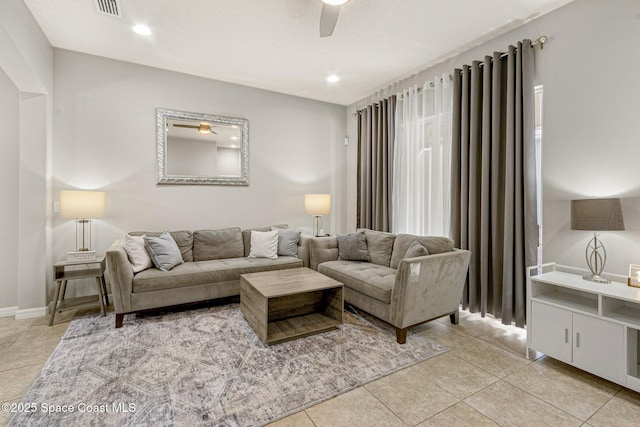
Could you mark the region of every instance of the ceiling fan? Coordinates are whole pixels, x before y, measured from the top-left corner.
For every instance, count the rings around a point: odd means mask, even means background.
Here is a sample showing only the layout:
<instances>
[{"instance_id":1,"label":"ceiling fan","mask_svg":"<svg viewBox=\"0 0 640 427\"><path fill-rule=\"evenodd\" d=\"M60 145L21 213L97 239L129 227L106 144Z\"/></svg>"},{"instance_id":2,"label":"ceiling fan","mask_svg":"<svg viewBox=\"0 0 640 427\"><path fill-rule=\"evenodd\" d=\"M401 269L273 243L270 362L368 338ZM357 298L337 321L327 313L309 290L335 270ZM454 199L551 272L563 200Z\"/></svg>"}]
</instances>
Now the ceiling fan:
<instances>
[{"instance_id":1,"label":"ceiling fan","mask_svg":"<svg viewBox=\"0 0 640 427\"><path fill-rule=\"evenodd\" d=\"M323 2L320 20L320 37L327 37L332 35L337 22L340 11L340 6L348 2L350 0L320 0Z\"/></svg>"},{"instance_id":2,"label":"ceiling fan","mask_svg":"<svg viewBox=\"0 0 640 427\"><path fill-rule=\"evenodd\" d=\"M217 132L213 131L210 125L204 122L202 122L198 125L174 124L172 125L175 127L190 128L197 129L199 133L205 134L214 133L212 134L217 134ZM215 127L217 126L212 126Z\"/></svg>"}]
</instances>

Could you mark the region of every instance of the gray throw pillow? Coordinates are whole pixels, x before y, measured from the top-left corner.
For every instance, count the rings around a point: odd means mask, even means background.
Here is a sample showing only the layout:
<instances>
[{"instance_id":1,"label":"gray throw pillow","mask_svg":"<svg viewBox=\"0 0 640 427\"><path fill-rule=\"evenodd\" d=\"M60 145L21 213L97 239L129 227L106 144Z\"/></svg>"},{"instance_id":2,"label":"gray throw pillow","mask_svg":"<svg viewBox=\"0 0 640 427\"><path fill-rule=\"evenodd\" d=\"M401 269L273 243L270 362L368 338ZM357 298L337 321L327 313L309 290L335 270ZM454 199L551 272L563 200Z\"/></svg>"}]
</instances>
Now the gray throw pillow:
<instances>
[{"instance_id":1,"label":"gray throw pillow","mask_svg":"<svg viewBox=\"0 0 640 427\"><path fill-rule=\"evenodd\" d=\"M155 267L163 271L169 271L175 266L183 263L183 259L180 250L172 236L168 232L164 232L158 237L143 236L145 247Z\"/></svg>"},{"instance_id":2,"label":"gray throw pillow","mask_svg":"<svg viewBox=\"0 0 640 427\"><path fill-rule=\"evenodd\" d=\"M339 260L362 261L370 261L370 257L365 236L363 232L353 233L345 235L341 235L337 236Z\"/></svg>"},{"instance_id":3,"label":"gray throw pillow","mask_svg":"<svg viewBox=\"0 0 640 427\"><path fill-rule=\"evenodd\" d=\"M405 253L404 258L412 258L429 255L429 253L427 249L421 244L417 241L413 241L409 246L406 252Z\"/></svg>"},{"instance_id":4,"label":"gray throw pillow","mask_svg":"<svg viewBox=\"0 0 640 427\"><path fill-rule=\"evenodd\" d=\"M301 234L301 230L293 229L282 229L272 225L271 230L272 231L278 230L278 252L277 250L279 256L289 256L298 257L298 246L300 239Z\"/></svg>"}]
</instances>

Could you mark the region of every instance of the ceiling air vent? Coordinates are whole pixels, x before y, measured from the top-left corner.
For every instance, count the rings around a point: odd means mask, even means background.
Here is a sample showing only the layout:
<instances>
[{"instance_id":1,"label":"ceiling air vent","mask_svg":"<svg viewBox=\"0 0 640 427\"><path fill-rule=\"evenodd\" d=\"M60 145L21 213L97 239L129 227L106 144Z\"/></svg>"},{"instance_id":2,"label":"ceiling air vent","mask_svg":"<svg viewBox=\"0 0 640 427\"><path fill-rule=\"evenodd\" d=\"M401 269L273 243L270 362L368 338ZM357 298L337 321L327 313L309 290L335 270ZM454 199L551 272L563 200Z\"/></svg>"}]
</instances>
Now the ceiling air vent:
<instances>
[{"instance_id":1,"label":"ceiling air vent","mask_svg":"<svg viewBox=\"0 0 640 427\"><path fill-rule=\"evenodd\" d=\"M120 0L94 0L96 7L97 11L103 14L112 16L121 17L121 13Z\"/></svg>"}]
</instances>

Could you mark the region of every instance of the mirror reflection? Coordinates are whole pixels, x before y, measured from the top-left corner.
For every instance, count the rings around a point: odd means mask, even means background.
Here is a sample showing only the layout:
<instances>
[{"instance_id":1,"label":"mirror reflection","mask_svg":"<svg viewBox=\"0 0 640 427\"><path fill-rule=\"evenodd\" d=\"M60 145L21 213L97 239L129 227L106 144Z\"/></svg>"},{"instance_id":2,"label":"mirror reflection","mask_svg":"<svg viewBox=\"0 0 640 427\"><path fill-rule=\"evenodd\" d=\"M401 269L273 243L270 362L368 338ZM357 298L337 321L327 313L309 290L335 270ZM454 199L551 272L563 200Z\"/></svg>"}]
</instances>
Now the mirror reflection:
<instances>
[{"instance_id":1,"label":"mirror reflection","mask_svg":"<svg viewBox=\"0 0 640 427\"><path fill-rule=\"evenodd\" d=\"M209 184L232 185L248 185L248 122L244 119L158 109L157 123L162 127L158 132L158 184Z\"/></svg>"}]
</instances>

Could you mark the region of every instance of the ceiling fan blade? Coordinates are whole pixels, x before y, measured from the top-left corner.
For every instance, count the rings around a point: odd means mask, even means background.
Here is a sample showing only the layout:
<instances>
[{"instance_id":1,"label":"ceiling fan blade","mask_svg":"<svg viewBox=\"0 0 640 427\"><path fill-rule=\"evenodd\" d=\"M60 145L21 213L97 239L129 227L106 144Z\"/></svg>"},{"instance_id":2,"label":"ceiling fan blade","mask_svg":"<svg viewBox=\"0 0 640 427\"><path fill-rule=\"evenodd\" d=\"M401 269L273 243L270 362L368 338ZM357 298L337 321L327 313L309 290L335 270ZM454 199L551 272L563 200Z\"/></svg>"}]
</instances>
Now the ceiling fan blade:
<instances>
[{"instance_id":1,"label":"ceiling fan blade","mask_svg":"<svg viewBox=\"0 0 640 427\"><path fill-rule=\"evenodd\" d=\"M320 37L327 37L332 35L337 22L340 10L340 6L334 6L326 4L323 4L321 13L320 22Z\"/></svg>"},{"instance_id":2,"label":"ceiling fan blade","mask_svg":"<svg viewBox=\"0 0 640 427\"><path fill-rule=\"evenodd\" d=\"M173 124L174 127L190 128L194 128L196 129L200 126L193 125L177 124Z\"/></svg>"}]
</instances>

